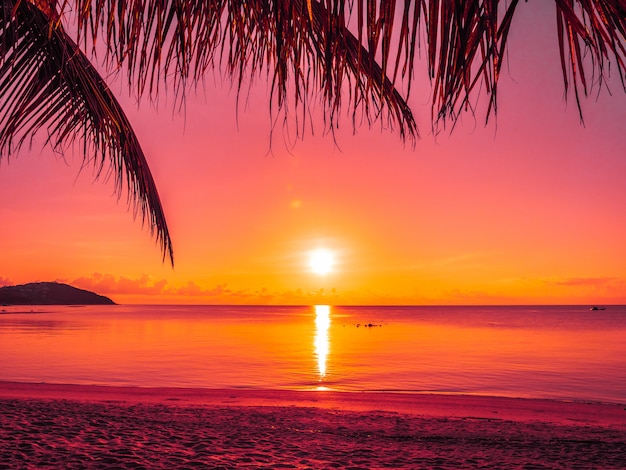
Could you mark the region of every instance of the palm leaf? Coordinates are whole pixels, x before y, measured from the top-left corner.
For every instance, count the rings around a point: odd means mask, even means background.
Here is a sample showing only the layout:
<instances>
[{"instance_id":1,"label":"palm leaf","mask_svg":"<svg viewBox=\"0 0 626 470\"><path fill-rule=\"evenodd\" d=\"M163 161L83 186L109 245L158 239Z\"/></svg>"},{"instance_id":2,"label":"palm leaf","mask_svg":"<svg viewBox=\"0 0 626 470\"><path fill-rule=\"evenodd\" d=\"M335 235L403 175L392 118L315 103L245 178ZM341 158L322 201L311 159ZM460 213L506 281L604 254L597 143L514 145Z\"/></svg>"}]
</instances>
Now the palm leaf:
<instances>
[{"instance_id":1,"label":"palm leaf","mask_svg":"<svg viewBox=\"0 0 626 470\"><path fill-rule=\"evenodd\" d=\"M157 189L140 145L125 114L99 74L59 24L31 3L5 1L0 11L0 97L0 152L8 156L19 150L25 141L44 129L48 134L48 141L54 148L62 149L77 139L82 143L85 163L91 161L95 166L97 178L107 169L104 177L113 176L119 198L125 180L128 187L128 200L147 222L160 243L164 255L173 263L172 245Z\"/></svg>"},{"instance_id":2,"label":"palm leaf","mask_svg":"<svg viewBox=\"0 0 626 470\"><path fill-rule=\"evenodd\" d=\"M213 0L201 1L169 0L137 2L129 0L75 0L82 39L89 36L93 44L104 35L110 61L127 64L129 86L141 93L158 93L159 77L168 80L182 93L189 78L200 79L208 67L222 65L240 90L249 77L266 74L272 85L272 96L280 110L292 106L296 120L307 115L306 106L319 90L322 94L328 129L338 125L339 112L347 100L354 118L361 111L369 123L386 115L391 126L397 125L402 136L412 138L417 135L417 129L407 102L421 28L425 28L429 74L432 79L432 118L434 122L456 121L461 112L472 108L472 97L479 86L490 95L486 118L497 109L497 85L518 0L485 0L470 2L454 0L352 0ZM592 84L603 85L607 64L614 63L618 73L623 80L625 64L626 13L624 0L555 0L559 42L566 92L572 78L576 100L579 105L579 86L587 93ZM599 75L590 82L585 74L585 50L590 53L592 72ZM400 78L406 81L406 93L400 94L398 85Z\"/></svg>"},{"instance_id":3,"label":"palm leaf","mask_svg":"<svg viewBox=\"0 0 626 470\"><path fill-rule=\"evenodd\" d=\"M371 35L382 36L383 54L382 68L375 60L377 41L369 41L371 50L352 34L346 23L349 8L345 1L287 0L264 1L258 0L219 0L199 1L173 0L138 2L123 0L75 0L80 39L94 44L103 38L107 49L107 59L116 66L125 63L129 86L140 96L147 93L153 96L158 94L162 78L169 82L178 93L184 93L188 80L200 80L208 68L221 66L240 91L253 77L266 76L271 84L271 98L277 109L303 123L308 113L307 105L320 92L325 108L326 127L331 130L338 124L340 111L346 99L356 121L357 112L362 112L369 124L385 115L391 126L397 126L402 138L414 138L417 130L413 116L404 96L395 87L386 70L391 48L391 35L395 11L387 4Z\"/></svg>"},{"instance_id":4,"label":"palm leaf","mask_svg":"<svg viewBox=\"0 0 626 470\"><path fill-rule=\"evenodd\" d=\"M431 121L434 126L457 120L462 111L474 112L474 100L481 88L489 95L486 118L497 111L497 93L499 77L519 0L404 0L120 0L5 0L1 6L0 43L0 149L10 152L44 127L57 147L77 139L85 143L85 159L93 158L99 173L110 160L119 190L125 177L129 187L129 196L156 232L163 249L171 257L171 244L160 202L141 149L124 114L102 80L78 46L85 52L105 51L105 62L112 68L125 70L129 87L140 97L146 94L155 97L164 83L172 87L181 102L189 84L199 82L209 69L219 68L235 85L239 93L257 77L263 77L271 84L270 113L283 112L285 121L294 118L298 137L311 117L310 103L321 102L324 108L324 127L331 132L339 125L341 111L347 108L355 128L359 122L386 122L389 127L396 128L403 139L414 139L419 134L408 102L420 40L425 39L427 66L432 88ZM601 89L611 68L616 69L624 87L626 24L625 0L554 0L561 67L566 93L572 88L580 111L580 89L586 94L595 87ZM76 44L65 34L63 27L76 32Z\"/></svg>"},{"instance_id":5,"label":"palm leaf","mask_svg":"<svg viewBox=\"0 0 626 470\"><path fill-rule=\"evenodd\" d=\"M580 0L575 2L571 0L555 0L556 10L560 57L565 88L567 93L569 86L569 75L572 79L575 97L581 121L583 120L579 90L581 86L585 96L589 93L592 86L587 79L585 72L585 63L583 50L589 53L591 62L592 80L600 88L606 80L606 65L614 62L622 84L626 91L624 76L626 66L626 51L624 41L626 37L626 2L622 0Z\"/></svg>"}]
</instances>

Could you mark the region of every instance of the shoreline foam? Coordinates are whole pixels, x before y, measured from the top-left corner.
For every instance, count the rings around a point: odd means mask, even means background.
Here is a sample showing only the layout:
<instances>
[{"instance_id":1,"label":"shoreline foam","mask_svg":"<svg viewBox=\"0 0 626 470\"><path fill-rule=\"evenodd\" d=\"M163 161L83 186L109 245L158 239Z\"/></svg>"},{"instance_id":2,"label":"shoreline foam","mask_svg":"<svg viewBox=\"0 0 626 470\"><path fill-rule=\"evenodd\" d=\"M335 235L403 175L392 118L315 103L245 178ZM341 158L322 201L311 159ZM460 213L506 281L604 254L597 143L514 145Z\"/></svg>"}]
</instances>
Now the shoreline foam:
<instances>
[{"instance_id":1,"label":"shoreline foam","mask_svg":"<svg viewBox=\"0 0 626 470\"><path fill-rule=\"evenodd\" d=\"M38 384L0 382L0 430L1 468L194 468L478 468L482 467L619 468L623 465L623 450L626 446L626 410L624 405L471 396L357 392L258 390L217 390Z\"/></svg>"}]
</instances>

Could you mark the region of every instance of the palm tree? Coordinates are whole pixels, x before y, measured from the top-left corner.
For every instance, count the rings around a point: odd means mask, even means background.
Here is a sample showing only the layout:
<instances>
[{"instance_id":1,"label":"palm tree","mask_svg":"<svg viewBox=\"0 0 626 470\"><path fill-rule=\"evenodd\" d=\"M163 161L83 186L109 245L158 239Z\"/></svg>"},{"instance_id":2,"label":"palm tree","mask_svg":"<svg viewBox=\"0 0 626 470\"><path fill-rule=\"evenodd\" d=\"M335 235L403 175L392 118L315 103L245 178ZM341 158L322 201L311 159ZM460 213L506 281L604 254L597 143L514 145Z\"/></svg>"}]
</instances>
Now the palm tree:
<instances>
[{"instance_id":1,"label":"palm tree","mask_svg":"<svg viewBox=\"0 0 626 470\"><path fill-rule=\"evenodd\" d=\"M463 111L473 112L472 98L479 87L488 92L487 120L496 110L498 81L505 56L507 40L520 0L404 0L227 0L3 0L0 10L0 158L8 158L40 132L48 144L59 151L74 143L81 145L84 163L94 164L97 175L113 176L118 197L127 186L128 200L159 241L165 257L173 263L172 243L157 190L141 146L128 120L93 61L100 58L106 72L125 70L129 88L139 96L156 96L164 83L172 87L181 101L189 84L198 83L208 70L218 69L242 91L244 83L263 75L271 85L270 111L295 120L299 136L310 118L307 108L312 100L320 101L325 109L323 127L330 132L338 125L340 112L346 106L353 123L383 121L404 139L414 140L419 133L408 102L419 47L425 50L432 91L432 126L454 122ZM602 89L611 66L619 76L625 91L626 0L554 0L557 38L565 90L573 89L580 113L580 94Z\"/></svg>"}]
</instances>

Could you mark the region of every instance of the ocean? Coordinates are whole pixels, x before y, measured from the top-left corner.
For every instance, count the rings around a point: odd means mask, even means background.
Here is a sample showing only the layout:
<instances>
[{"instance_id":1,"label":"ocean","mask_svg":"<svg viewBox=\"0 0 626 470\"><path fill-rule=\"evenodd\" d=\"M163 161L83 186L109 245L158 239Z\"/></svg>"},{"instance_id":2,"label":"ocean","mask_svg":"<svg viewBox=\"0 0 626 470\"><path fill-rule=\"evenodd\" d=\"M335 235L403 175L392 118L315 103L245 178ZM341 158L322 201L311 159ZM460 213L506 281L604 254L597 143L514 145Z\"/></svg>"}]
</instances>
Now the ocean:
<instances>
[{"instance_id":1,"label":"ocean","mask_svg":"<svg viewBox=\"0 0 626 470\"><path fill-rule=\"evenodd\" d=\"M609 306L604 310L591 311L588 306L437 307L231 306L116 305L68 307L64 306L0 307L0 380L10 381L154 387L199 387L203 388L377 391L486 395L618 403L626 403L626 306Z\"/></svg>"}]
</instances>

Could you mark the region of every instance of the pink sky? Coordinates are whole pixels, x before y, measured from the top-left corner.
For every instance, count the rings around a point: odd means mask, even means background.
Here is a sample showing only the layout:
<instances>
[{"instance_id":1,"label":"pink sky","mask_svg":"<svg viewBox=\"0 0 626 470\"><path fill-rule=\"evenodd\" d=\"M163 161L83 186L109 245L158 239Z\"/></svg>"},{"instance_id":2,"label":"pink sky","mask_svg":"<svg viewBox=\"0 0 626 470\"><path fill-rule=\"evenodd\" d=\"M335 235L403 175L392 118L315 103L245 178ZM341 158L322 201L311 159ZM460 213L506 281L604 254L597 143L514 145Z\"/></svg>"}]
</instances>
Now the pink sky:
<instances>
[{"instance_id":1,"label":"pink sky","mask_svg":"<svg viewBox=\"0 0 626 470\"><path fill-rule=\"evenodd\" d=\"M622 181L626 170L626 95L616 77L609 82L613 96L604 91L583 101L585 125L581 127L573 95L565 103L553 16L522 4L514 22L506 70L501 78L498 117L483 127L484 105L475 116L464 115L454 132L433 137L430 128L429 87L424 68L418 69L411 101L422 136L414 148L401 142L398 135L386 129L359 127L353 135L349 118L344 119L335 144L330 136L323 136L321 124L292 148L282 141L289 138L278 129L269 154L269 113L265 85L257 85L237 120L235 92L219 80L207 79L204 91L189 95L185 116L173 114L171 101L161 99L157 111L146 99L138 109L119 82L112 83L144 147L163 201L174 243L176 268L162 262L160 250L138 219L134 221L123 200L115 201L112 183L94 182L90 167L79 173L82 158L68 151L64 159L36 146L0 165L0 248L0 284L59 280L109 296L119 302L164 303L382 303L425 304L626 303L626 189ZM307 252L322 245L336 252L335 272L321 278L308 270Z\"/></svg>"}]
</instances>

